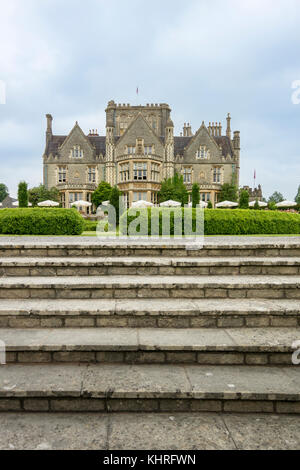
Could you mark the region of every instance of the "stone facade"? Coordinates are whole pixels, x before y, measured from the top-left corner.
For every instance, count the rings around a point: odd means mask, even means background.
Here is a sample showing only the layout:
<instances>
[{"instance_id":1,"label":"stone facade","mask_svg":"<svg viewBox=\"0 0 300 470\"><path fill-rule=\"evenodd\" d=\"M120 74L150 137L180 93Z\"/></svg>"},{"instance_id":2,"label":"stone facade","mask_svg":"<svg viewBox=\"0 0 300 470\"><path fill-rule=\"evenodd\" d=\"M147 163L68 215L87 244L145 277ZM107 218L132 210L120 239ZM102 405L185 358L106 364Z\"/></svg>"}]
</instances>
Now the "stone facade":
<instances>
[{"instance_id":1,"label":"stone facade","mask_svg":"<svg viewBox=\"0 0 300 470\"><path fill-rule=\"evenodd\" d=\"M52 135L52 116L47 114L46 148L43 156L44 166L44 184L49 189L54 186L60 190L63 207L69 207L76 200L82 199L90 201L92 193L100 182L104 180L120 188L129 207L136 200L142 199L157 203L157 195L163 179L173 176L175 172L183 175L187 189L191 191L193 183L197 182L200 186L201 200L206 201L211 200L214 205L217 201L223 183L239 182L240 158L240 131L231 133L231 119L228 113L226 135L222 135L221 123L209 123L209 127L203 123L194 135L190 125L186 123L180 136L174 136L174 127L171 117L171 108L166 104L148 104L144 106L117 105L114 101L109 101L106 111L106 136L101 136L94 130L85 136L77 122L68 136Z\"/></svg>"},{"instance_id":2,"label":"stone facade","mask_svg":"<svg viewBox=\"0 0 300 470\"><path fill-rule=\"evenodd\" d=\"M259 201L263 201L263 196L262 189L261 185L258 185L258 187L253 189L248 186L245 186L241 189L246 190L247 190L249 194L249 202L252 202L257 200Z\"/></svg>"}]
</instances>

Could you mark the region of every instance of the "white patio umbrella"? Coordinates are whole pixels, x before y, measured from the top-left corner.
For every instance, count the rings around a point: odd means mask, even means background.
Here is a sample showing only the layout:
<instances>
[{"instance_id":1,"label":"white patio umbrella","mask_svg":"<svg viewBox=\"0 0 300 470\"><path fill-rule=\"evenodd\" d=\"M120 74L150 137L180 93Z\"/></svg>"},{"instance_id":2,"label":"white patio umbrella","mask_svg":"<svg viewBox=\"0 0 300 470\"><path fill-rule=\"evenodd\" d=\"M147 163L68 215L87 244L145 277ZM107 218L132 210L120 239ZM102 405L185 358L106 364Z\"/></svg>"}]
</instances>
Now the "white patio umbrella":
<instances>
[{"instance_id":1,"label":"white patio umbrella","mask_svg":"<svg viewBox=\"0 0 300 470\"><path fill-rule=\"evenodd\" d=\"M59 206L59 203L55 201L49 200L45 200L47 201L43 201L39 203L38 204L39 207L55 207Z\"/></svg>"},{"instance_id":2,"label":"white patio umbrella","mask_svg":"<svg viewBox=\"0 0 300 470\"><path fill-rule=\"evenodd\" d=\"M162 207L177 207L181 206L181 203L177 201L172 200L168 200L168 201L163 202L159 205Z\"/></svg>"},{"instance_id":3,"label":"white patio umbrella","mask_svg":"<svg viewBox=\"0 0 300 470\"><path fill-rule=\"evenodd\" d=\"M108 206L110 203L110 201L105 201L101 203L103 204L101 205L105 206Z\"/></svg>"},{"instance_id":4,"label":"white patio umbrella","mask_svg":"<svg viewBox=\"0 0 300 470\"><path fill-rule=\"evenodd\" d=\"M257 201L260 208L261 207L266 207L269 205L266 203L261 201ZM256 201L253 201L249 203L249 207L254 207L256 203Z\"/></svg>"},{"instance_id":5,"label":"white patio umbrella","mask_svg":"<svg viewBox=\"0 0 300 470\"><path fill-rule=\"evenodd\" d=\"M142 200L138 200L138 201L133 202L132 207L135 208L143 208L150 207L154 206L154 204L150 202Z\"/></svg>"},{"instance_id":6,"label":"white patio umbrella","mask_svg":"<svg viewBox=\"0 0 300 470\"><path fill-rule=\"evenodd\" d=\"M2 207L2 203L0 203L0 207Z\"/></svg>"},{"instance_id":7,"label":"white patio umbrella","mask_svg":"<svg viewBox=\"0 0 300 470\"><path fill-rule=\"evenodd\" d=\"M290 201L286 200L281 202L280 202L276 204L276 207L281 208L289 207L293 207L297 206L297 203L294 201Z\"/></svg>"},{"instance_id":8,"label":"white patio umbrella","mask_svg":"<svg viewBox=\"0 0 300 470\"><path fill-rule=\"evenodd\" d=\"M19 207L19 203L20 202L16 201L12 203L13 206L18 207ZM28 205L30 207L33 205L29 202Z\"/></svg>"},{"instance_id":9,"label":"white patio umbrella","mask_svg":"<svg viewBox=\"0 0 300 470\"><path fill-rule=\"evenodd\" d=\"M87 201L82 200L78 200L73 203L71 203L72 206L81 207L88 207L92 206L92 203Z\"/></svg>"},{"instance_id":10,"label":"white patio umbrella","mask_svg":"<svg viewBox=\"0 0 300 470\"><path fill-rule=\"evenodd\" d=\"M217 204L216 205L217 208L228 208L237 207L238 205L238 203L230 201L225 201L221 202Z\"/></svg>"},{"instance_id":11,"label":"white patio umbrella","mask_svg":"<svg viewBox=\"0 0 300 470\"><path fill-rule=\"evenodd\" d=\"M198 205L201 207L199 208L207 208L208 204L204 201L200 201ZM188 207L192 207L192 203L191 201L188 205Z\"/></svg>"}]
</instances>

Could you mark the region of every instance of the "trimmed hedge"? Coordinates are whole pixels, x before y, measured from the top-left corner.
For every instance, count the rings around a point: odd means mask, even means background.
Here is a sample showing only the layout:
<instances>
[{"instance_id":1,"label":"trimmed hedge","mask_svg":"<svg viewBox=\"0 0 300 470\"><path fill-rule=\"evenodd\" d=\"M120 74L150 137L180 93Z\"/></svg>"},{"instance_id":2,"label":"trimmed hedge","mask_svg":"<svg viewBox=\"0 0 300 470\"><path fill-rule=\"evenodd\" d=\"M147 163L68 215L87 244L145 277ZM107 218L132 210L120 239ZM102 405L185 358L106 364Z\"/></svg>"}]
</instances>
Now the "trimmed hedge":
<instances>
[{"instance_id":1,"label":"trimmed hedge","mask_svg":"<svg viewBox=\"0 0 300 470\"><path fill-rule=\"evenodd\" d=\"M0 234L21 235L81 235L84 225L84 219L78 212L76 209L46 208L18 208L14 209L0 209Z\"/></svg>"},{"instance_id":2,"label":"trimmed hedge","mask_svg":"<svg viewBox=\"0 0 300 470\"><path fill-rule=\"evenodd\" d=\"M210 209L204 211L204 229L205 235L225 235L282 234L300 234L300 214L275 211L268 211L248 209L237 209L233 210L227 209ZM161 223L162 221L162 212L167 210L162 208L149 208L147 209L141 209L136 212L131 209L127 210L128 218L126 227L126 214L123 214L120 220L120 233L124 234L128 233L128 227L130 223L140 215L142 223L146 223L148 217L148 235L150 235L150 220L151 214L159 218L159 235L162 235ZM171 235L174 235L174 213L181 217L182 211L192 211L192 227L189 223L185 235L193 234L191 228L195 229L195 218L197 209L188 208L182 209L177 210L167 209L171 214L171 219L170 223Z\"/></svg>"},{"instance_id":3,"label":"trimmed hedge","mask_svg":"<svg viewBox=\"0 0 300 470\"><path fill-rule=\"evenodd\" d=\"M84 231L96 231L97 229L98 221L88 220L84 220Z\"/></svg>"},{"instance_id":4,"label":"trimmed hedge","mask_svg":"<svg viewBox=\"0 0 300 470\"><path fill-rule=\"evenodd\" d=\"M233 210L227 209L218 209L216 210L205 211L205 234L209 235L220 234L242 235L247 234L300 234L300 215L295 213L288 213L276 211L237 209Z\"/></svg>"}]
</instances>

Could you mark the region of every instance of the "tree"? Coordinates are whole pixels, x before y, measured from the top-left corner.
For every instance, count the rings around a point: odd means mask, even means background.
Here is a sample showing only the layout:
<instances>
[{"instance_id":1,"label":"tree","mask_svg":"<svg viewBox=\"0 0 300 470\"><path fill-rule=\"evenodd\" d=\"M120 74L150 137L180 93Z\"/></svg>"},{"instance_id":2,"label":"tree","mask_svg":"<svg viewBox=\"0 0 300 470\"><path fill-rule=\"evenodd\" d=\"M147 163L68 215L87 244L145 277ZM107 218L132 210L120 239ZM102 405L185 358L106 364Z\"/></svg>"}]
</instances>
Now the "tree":
<instances>
[{"instance_id":1,"label":"tree","mask_svg":"<svg viewBox=\"0 0 300 470\"><path fill-rule=\"evenodd\" d=\"M279 192L275 191L269 198L268 202L275 202L275 204L283 201L284 199L283 195Z\"/></svg>"},{"instance_id":2,"label":"tree","mask_svg":"<svg viewBox=\"0 0 300 470\"><path fill-rule=\"evenodd\" d=\"M2 183L0 183L0 202L1 202L7 197L9 193L8 194L8 189L6 185Z\"/></svg>"},{"instance_id":3,"label":"tree","mask_svg":"<svg viewBox=\"0 0 300 470\"><path fill-rule=\"evenodd\" d=\"M47 190L45 186L41 184L37 187L36 187L29 189L28 194L28 198L30 203L35 207L40 202L47 200L52 200L58 202L60 202L60 195L59 190L55 187L53 187L49 190Z\"/></svg>"},{"instance_id":4,"label":"tree","mask_svg":"<svg viewBox=\"0 0 300 470\"><path fill-rule=\"evenodd\" d=\"M120 207L120 199L121 193L117 187L118 186L114 186L111 191L110 199L109 200L111 205L115 208L116 212L116 222L118 226L120 211L122 212L122 207Z\"/></svg>"},{"instance_id":5,"label":"tree","mask_svg":"<svg viewBox=\"0 0 300 470\"><path fill-rule=\"evenodd\" d=\"M268 204L268 208L271 210L277 210L276 204L275 201L269 201Z\"/></svg>"},{"instance_id":6,"label":"tree","mask_svg":"<svg viewBox=\"0 0 300 470\"><path fill-rule=\"evenodd\" d=\"M207 209L212 209L213 207L211 200L209 200L207 204Z\"/></svg>"},{"instance_id":7,"label":"tree","mask_svg":"<svg viewBox=\"0 0 300 470\"><path fill-rule=\"evenodd\" d=\"M243 209L248 209L249 207L249 192L247 190L243 189L240 194L239 205L240 208Z\"/></svg>"},{"instance_id":8,"label":"tree","mask_svg":"<svg viewBox=\"0 0 300 470\"><path fill-rule=\"evenodd\" d=\"M111 185L108 183L104 181L102 181L92 195L92 203L97 207L102 204L102 202L110 200L112 189Z\"/></svg>"},{"instance_id":9,"label":"tree","mask_svg":"<svg viewBox=\"0 0 300 470\"><path fill-rule=\"evenodd\" d=\"M192 207L195 208L199 204L200 200L200 188L198 184L196 183L194 183L192 187Z\"/></svg>"},{"instance_id":10,"label":"tree","mask_svg":"<svg viewBox=\"0 0 300 470\"><path fill-rule=\"evenodd\" d=\"M175 177L166 179L162 182L161 189L158 194L160 203L171 199L176 201L181 202L182 206L188 203L188 192L185 185L183 181L183 175L179 176L176 172L174 176Z\"/></svg>"},{"instance_id":11,"label":"tree","mask_svg":"<svg viewBox=\"0 0 300 470\"><path fill-rule=\"evenodd\" d=\"M24 181L22 182L20 182L18 186L18 197L19 207L22 208L28 207L28 186L26 182Z\"/></svg>"},{"instance_id":12,"label":"tree","mask_svg":"<svg viewBox=\"0 0 300 470\"><path fill-rule=\"evenodd\" d=\"M232 202L236 202L238 199L238 189L236 185L227 183L224 183L221 188L221 190L219 202L222 202L227 200Z\"/></svg>"},{"instance_id":13,"label":"tree","mask_svg":"<svg viewBox=\"0 0 300 470\"><path fill-rule=\"evenodd\" d=\"M295 203L296 201L299 206L300 204L300 185L299 185L297 194L295 198Z\"/></svg>"},{"instance_id":14,"label":"tree","mask_svg":"<svg viewBox=\"0 0 300 470\"><path fill-rule=\"evenodd\" d=\"M254 209L257 210L261 209L260 208L258 201L258 200L257 198L254 205Z\"/></svg>"}]
</instances>

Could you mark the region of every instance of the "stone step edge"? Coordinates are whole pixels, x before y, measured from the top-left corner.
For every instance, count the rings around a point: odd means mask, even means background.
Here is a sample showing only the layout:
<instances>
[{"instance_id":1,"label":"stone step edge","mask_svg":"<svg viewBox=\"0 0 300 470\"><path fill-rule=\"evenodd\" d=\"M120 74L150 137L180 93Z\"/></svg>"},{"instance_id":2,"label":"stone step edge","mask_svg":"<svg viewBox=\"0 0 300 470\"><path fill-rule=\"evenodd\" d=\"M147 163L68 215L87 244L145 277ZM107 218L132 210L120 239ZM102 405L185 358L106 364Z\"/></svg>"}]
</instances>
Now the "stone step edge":
<instances>
[{"instance_id":1,"label":"stone step edge","mask_svg":"<svg viewBox=\"0 0 300 470\"><path fill-rule=\"evenodd\" d=\"M0 288L5 289L25 288L34 289L53 288L58 289L62 288L75 289L103 288L108 289L148 288L157 289L175 288L177 286L182 289L201 288L224 288L226 289L252 287L251 288L291 287L300 289L300 276L296 275L292 276L278 275L246 275L239 278L236 276L222 275L208 276L204 275L184 276L169 276L165 275L155 276L142 276L137 279L133 275L122 276L113 275L109 276L83 276L76 278L71 278L68 276L50 277L16 277L0 278Z\"/></svg>"},{"instance_id":2,"label":"stone step edge","mask_svg":"<svg viewBox=\"0 0 300 470\"><path fill-rule=\"evenodd\" d=\"M130 304L124 307L124 300L120 299L78 299L74 300L70 299L2 299L0 303L0 316L12 315L16 316L20 315L27 316L37 315L42 316L62 315L69 316L78 316L82 315L91 316L97 315L106 317L109 316L125 316L129 315L146 316L160 316L165 315L170 316L175 315L179 316L220 315L288 315L300 315L299 301L291 299L267 299L259 300L253 299L249 300L245 299L187 299L183 298L169 299L158 299L149 298L139 299L129 299Z\"/></svg>"},{"instance_id":3,"label":"stone step edge","mask_svg":"<svg viewBox=\"0 0 300 470\"><path fill-rule=\"evenodd\" d=\"M209 267L216 266L224 267L237 266L292 266L300 266L300 257L278 258L274 257L253 257L249 256L244 258L228 257L217 257L209 258L189 257L185 258L153 257L95 257L91 258L85 257L79 257L75 258L67 257L39 257L33 258L29 257L15 258L0 258L0 267L78 267L107 267L111 266L142 267L167 267L171 266L175 267L196 266L202 267L209 266Z\"/></svg>"},{"instance_id":4,"label":"stone step edge","mask_svg":"<svg viewBox=\"0 0 300 470\"><path fill-rule=\"evenodd\" d=\"M300 338L300 331L296 328L260 328L258 333L256 328L241 329L219 328L217 332L213 329L204 328L192 329L168 329L157 332L155 328L128 328L102 329L87 328L75 329L63 328L55 332L51 329L43 329L39 330L33 329L10 329L0 328L0 339L5 343L6 351L15 352L26 351L37 352L83 352L87 351L92 352L104 351L115 352L184 352L268 352L290 352L295 351L291 344ZM266 341L256 339L257 334L260 338L265 337ZM72 343L74 336L76 340Z\"/></svg>"},{"instance_id":5,"label":"stone step edge","mask_svg":"<svg viewBox=\"0 0 300 470\"><path fill-rule=\"evenodd\" d=\"M184 399L144 398L135 399L129 398L122 399L112 398L75 398L71 397L55 398L26 397L12 398L0 398L0 412L22 412L26 413L37 412L61 413L62 412L103 412L107 413L122 412L149 412L153 413L166 412L174 413L181 412L185 412L256 413L285 414L300 414L300 404L299 400L273 400L259 399L231 400L215 398L204 399L198 398L197 399L189 398Z\"/></svg>"}]
</instances>

